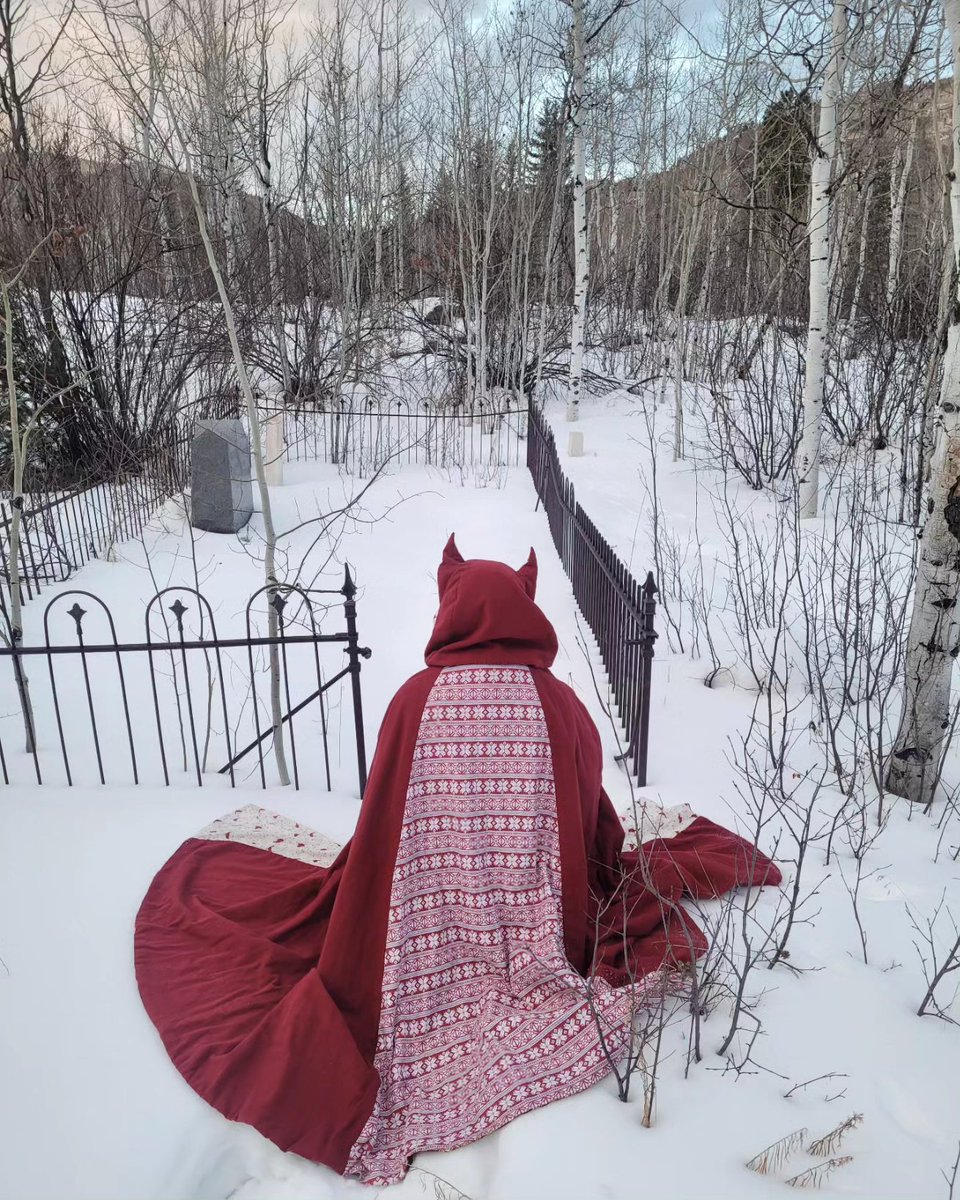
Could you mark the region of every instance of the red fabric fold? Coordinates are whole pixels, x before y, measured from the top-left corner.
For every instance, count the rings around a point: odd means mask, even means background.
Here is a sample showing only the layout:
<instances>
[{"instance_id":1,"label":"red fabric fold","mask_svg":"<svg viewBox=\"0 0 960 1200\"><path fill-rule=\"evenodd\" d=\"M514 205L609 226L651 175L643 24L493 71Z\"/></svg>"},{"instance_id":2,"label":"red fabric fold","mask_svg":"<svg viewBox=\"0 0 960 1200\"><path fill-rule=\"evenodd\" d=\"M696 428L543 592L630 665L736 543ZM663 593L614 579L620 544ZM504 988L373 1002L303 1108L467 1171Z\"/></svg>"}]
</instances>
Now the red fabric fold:
<instances>
[{"instance_id":1,"label":"red fabric fold","mask_svg":"<svg viewBox=\"0 0 960 1200\"><path fill-rule=\"evenodd\" d=\"M252 1124L276 1144L343 1172L350 1150L372 1109L379 1081L373 1068L391 879L421 712L438 671L429 669L413 677L398 691L385 716L356 832L328 871L233 842L187 841L152 882L136 919L135 964L140 995L172 1059L194 1090L226 1116Z\"/></svg>"}]
</instances>

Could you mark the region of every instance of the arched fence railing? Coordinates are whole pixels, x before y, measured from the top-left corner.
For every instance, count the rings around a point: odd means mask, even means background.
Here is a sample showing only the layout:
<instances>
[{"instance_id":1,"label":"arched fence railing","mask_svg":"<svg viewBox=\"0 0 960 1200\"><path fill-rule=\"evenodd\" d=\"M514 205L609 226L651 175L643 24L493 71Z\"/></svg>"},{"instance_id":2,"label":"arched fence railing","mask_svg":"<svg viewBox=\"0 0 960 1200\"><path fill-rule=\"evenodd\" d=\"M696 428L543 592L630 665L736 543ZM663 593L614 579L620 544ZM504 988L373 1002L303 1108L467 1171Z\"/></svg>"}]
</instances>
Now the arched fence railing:
<instances>
[{"instance_id":1,"label":"arched fence railing","mask_svg":"<svg viewBox=\"0 0 960 1200\"><path fill-rule=\"evenodd\" d=\"M500 469L522 465L528 413L526 407L479 400L471 406L433 403L428 400L416 402L354 398L337 402L302 403L282 410L286 461L326 461L354 474L368 476L386 468L416 465L450 469Z\"/></svg>"},{"instance_id":2,"label":"arched fence railing","mask_svg":"<svg viewBox=\"0 0 960 1200\"><path fill-rule=\"evenodd\" d=\"M3 693L19 701L16 712L0 713L0 778L6 783L204 785L221 775L234 787L248 780L265 787L279 782L275 738L280 730L291 784L331 787L331 716L336 716L338 734L351 724L360 794L366 785L366 756L360 680L361 661L371 653L359 644L354 583L348 569L341 589L308 589L278 584L259 589L244 606L243 627L225 636L207 599L193 587L172 586L155 593L142 609L142 636L121 641L111 607L90 591L74 589L58 593L44 606L42 643L23 645L0 641L0 665L11 664ZM341 645L347 662L322 662L323 651ZM327 629L339 610L343 614L340 628ZM334 687L349 683L333 705ZM124 629L130 631L130 611L124 612ZM349 753L343 770L354 769Z\"/></svg>"},{"instance_id":3,"label":"arched fence railing","mask_svg":"<svg viewBox=\"0 0 960 1200\"><path fill-rule=\"evenodd\" d=\"M255 773L263 787L274 780L270 746L277 702L286 710L280 721L291 751L292 781L299 786L302 771L296 718L319 721L326 783L330 783L327 699L331 688L349 675L361 790L366 782L359 660L370 653L358 646L353 583L349 579L338 593L281 587L262 589L248 603L243 636L222 638L207 600L193 589L166 589L146 604L143 641L118 641L111 610L90 592L62 592L45 607L43 645L11 645L4 607L4 531L11 515L0 505L0 635L0 664L11 663L15 704L34 663L40 668L30 686L36 724L31 773L40 782L53 745L62 782L75 783L74 762L83 762L86 782L125 781L171 782L178 769L199 784L215 768L233 783ZM283 411L287 459L318 458L358 473L377 470L385 463L455 466L520 466L526 441L526 460L581 613L596 639L628 745L624 755L641 785L647 777L656 588L652 574L640 586L583 510L561 467L554 436L540 411L478 406L476 411L366 402L358 407L304 408ZM159 502L185 486L188 475L187 438L181 431L154 472L126 482L105 509L97 491L51 499L31 514L21 555L23 599L31 599L45 585L65 578L117 538L138 533ZM0 714L0 778L9 784L12 729L24 717ZM343 642L350 664L327 677L321 670L320 647ZM333 593L342 596L345 630L329 634L320 628ZM278 633L273 639L258 632L254 618L257 604L273 606ZM264 700L265 663L272 650L278 664L269 705ZM105 756L102 729L109 727L111 753ZM70 748L86 729L86 750ZM101 690L112 691L111 708L105 707ZM149 736L142 713L152 713Z\"/></svg>"},{"instance_id":4,"label":"arched fence railing","mask_svg":"<svg viewBox=\"0 0 960 1200\"><path fill-rule=\"evenodd\" d=\"M304 401L278 409L261 397L258 411L263 423L273 415L281 420L283 433L281 456L286 462L327 462L347 473L369 478L381 471L421 465L493 478L503 469L523 465L528 411L514 403L477 402L473 405L356 398L338 401ZM189 488L191 446L197 416L246 416L236 397L206 397L187 417L163 429L135 472L68 491L25 496L21 501L17 563L21 600L32 600L51 585L64 582L87 562L104 556L115 543L139 536L160 505ZM0 611L8 607L12 573L13 497L0 495Z\"/></svg>"},{"instance_id":5,"label":"arched fence railing","mask_svg":"<svg viewBox=\"0 0 960 1200\"><path fill-rule=\"evenodd\" d=\"M527 464L550 525L552 537L582 614L596 640L607 673L616 708L629 740L621 759L628 761L641 787L647 783L652 666L655 639L656 586L652 573L639 585L577 501L573 484L564 476L553 433L541 412L531 409L528 426Z\"/></svg>"},{"instance_id":6,"label":"arched fence railing","mask_svg":"<svg viewBox=\"0 0 960 1200\"><path fill-rule=\"evenodd\" d=\"M12 568L11 541L13 534L15 504L21 505L17 559L21 601L31 600L52 584L65 582L77 569L109 552L116 543L139 536L160 505L186 488L189 478L191 429L182 424L171 424L159 434L149 454L145 454L136 471L127 470L113 478L73 489L21 497L0 496L0 611L8 607Z\"/></svg>"}]
</instances>

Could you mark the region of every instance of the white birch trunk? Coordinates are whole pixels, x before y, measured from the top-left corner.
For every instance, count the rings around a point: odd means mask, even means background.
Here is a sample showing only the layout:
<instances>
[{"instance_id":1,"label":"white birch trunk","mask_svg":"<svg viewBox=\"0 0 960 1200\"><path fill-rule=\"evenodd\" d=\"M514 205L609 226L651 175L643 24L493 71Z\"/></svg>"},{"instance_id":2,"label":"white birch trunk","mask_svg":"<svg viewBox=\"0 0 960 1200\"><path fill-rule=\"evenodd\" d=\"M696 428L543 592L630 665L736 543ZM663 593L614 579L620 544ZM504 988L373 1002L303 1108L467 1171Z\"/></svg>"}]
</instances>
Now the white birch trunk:
<instances>
[{"instance_id":1,"label":"white birch trunk","mask_svg":"<svg viewBox=\"0 0 960 1200\"><path fill-rule=\"evenodd\" d=\"M12 280L0 280L0 295L2 299L2 321L4 344L4 375L7 397L12 459L12 485L7 567L10 593L9 628L12 647L20 646L23 638L22 609L21 540L24 476L31 436L43 411L73 389L77 384L71 384L47 397L34 411L21 431L14 351L14 319L11 298L12 288L21 282L35 256L49 241L49 234L27 257ZM36 749L34 714L28 679L22 659L14 658L15 683L20 701L25 734L25 753L34 753Z\"/></svg>"},{"instance_id":2,"label":"white birch trunk","mask_svg":"<svg viewBox=\"0 0 960 1200\"><path fill-rule=\"evenodd\" d=\"M238 257L237 232L238 228L236 200L234 194L234 180L236 172L235 149L232 118L226 118L225 123L224 144L222 148L222 166L223 172L222 185L221 223L225 252L225 266L227 280L233 282L237 277Z\"/></svg>"},{"instance_id":3,"label":"white birch trunk","mask_svg":"<svg viewBox=\"0 0 960 1200\"><path fill-rule=\"evenodd\" d=\"M960 626L957 603L960 580L960 279L956 273L960 257L960 0L944 0L945 17L951 40L953 63L953 162L949 177L954 266L953 297L939 400L935 418L934 441L926 514L921 533L919 559L905 665L904 704L901 723L888 769L887 786L891 792L928 806L933 799L950 720L951 685Z\"/></svg>"},{"instance_id":4,"label":"white birch trunk","mask_svg":"<svg viewBox=\"0 0 960 1200\"><path fill-rule=\"evenodd\" d=\"M384 227L384 151L385 145L384 132L386 120L385 73L384 63L385 51L385 23L386 13L384 0L380 0L377 39L376 126L374 150L374 174L375 178L373 208L373 215L375 235L373 292L375 304L379 310L384 298L383 237Z\"/></svg>"},{"instance_id":5,"label":"white birch trunk","mask_svg":"<svg viewBox=\"0 0 960 1200\"><path fill-rule=\"evenodd\" d=\"M275 329L285 404L290 401L293 389L293 383L287 338L283 280L281 276L279 239L277 221L277 209L270 148L270 127L268 97L269 83L267 48L266 41L261 49L260 73L257 83L258 96L257 173L267 246L267 263L270 297L270 306Z\"/></svg>"},{"instance_id":6,"label":"white birch trunk","mask_svg":"<svg viewBox=\"0 0 960 1200\"><path fill-rule=\"evenodd\" d=\"M863 289L866 273L868 242L870 227L870 209L874 180L872 176L864 186L857 268L848 321L848 345L851 354L856 344L857 327L859 323Z\"/></svg>"},{"instance_id":7,"label":"white birch trunk","mask_svg":"<svg viewBox=\"0 0 960 1200\"><path fill-rule=\"evenodd\" d=\"M183 159L183 169L209 268L213 276L224 317L231 353L248 419L251 448L264 525L264 565L265 585L274 589L278 582L276 570L276 535L264 461L262 433L257 406L239 342L233 306L210 234L210 227L198 187L193 154L178 117L178 107L173 103L159 71L158 47L149 19L142 28L151 67L157 70L158 87ZM286 760L282 716L280 662L278 644L269 646L270 697L272 718L272 740L280 783L286 786L290 781ZM271 602L268 607L268 637L277 639L279 631L278 612Z\"/></svg>"},{"instance_id":8,"label":"white birch trunk","mask_svg":"<svg viewBox=\"0 0 960 1200\"><path fill-rule=\"evenodd\" d=\"M837 142L838 109L845 66L847 12L842 0L834 0L831 28L830 50L821 95L817 137L811 170L808 224L809 256L809 309L803 401L802 432L797 458L797 471L800 515L804 518L816 517L818 509L819 459L826 360L829 307L830 234L831 206L830 183Z\"/></svg>"},{"instance_id":9,"label":"white birch trunk","mask_svg":"<svg viewBox=\"0 0 960 1200\"><path fill-rule=\"evenodd\" d=\"M402 165L404 161L402 124L401 83L403 76L403 54L401 34L402 21L406 16L403 3L397 3L394 8L394 56L393 136L394 144L394 154L398 169L397 177L399 182L402 177ZM400 301L405 295L406 258L405 253L405 214L402 203L396 206L395 231L394 301Z\"/></svg>"},{"instance_id":10,"label":"white birch trunk","mask_svg":"<svg viewBox=\"0 0 960 1200\"><path fill-rule=\"evenodd\" d=\"M268 269L271 297L271 304L276 332L285 400L290 401L293 389L293 379L287 339L283 284L280 271L280 252L272 176L268 161L261 164L261 179L263 188L262 205L267 239Z\"/></svg>"},{"instance_id":11,"label":"white birch trunk","mask_svg":"<svg viewBox=\"0 0 960 1200\"><path fill-rule=\"evenodd\" d=\"M159 163L156 142L156 120L159 92L155 62L149 62L146 92L141 98L144 109L138 120L137 131L139 146L147 178L151 181L151 187L155 187L154 173ZM165 251L171 246L172 232L167 207L167 198L161 193L158 209L161 243ZM164 296L169 295L174 282L172 255L165 252L160 257L159 275L161 291ZM176 187L172 187L170 201L176 197ZM149 4L145 8L149 19Z\"/></svg>"},{"instance_id":12,"label":"white birch trunk","mask_svg":"<svg viewBox=\"0 0 960 1200\"><path fill-rule=\"evenodd\" d=\"M272 586L278 582L275 562L276 536L264 461L263 442L258 410L239 342L233 308L208 230L201 201L192 169L192 163L188 163L187 178L202 240L219 295L239 385L247 413L252 451L264 525L264 572L267 585ZM275 642L269 647L271 704L273 727L273 745L280 783L286 787L290 781L285 755L280 688L280 659L278 646ZM271 602L268 606L268 637L277 639L279 632L278 613Z\"/></svg>"},{"instance_id":13,"label":"white birch trunk","mask_svg":"<svg viewBox=\"0 0 960 1200\"><path fill-rule=\"evenodd\" d=\"M673 322L674 408L673 461L680 461L684 456L684 374L688 337L688 320L687 315L692 269L702 234L706 204L706 188L702 187L692 205L684 210L678 229L677 244L681 248L680 275Z\"/></svg>"},{"instance_id":14,"label":"white birch trunk","mask_svg":"<svg viewBox=\"0 0 960 1200\"><path fill-rule=\"evenodd\" d=\"M234 194L236 171L235 119L230 110L235 104L230 46L232 29L225 10L219 19L214 4L201 7L202 64L205 114L204 145L210 175L205 216L208 227L219 226L224 248L224 268L228 282L235 280L237 264L237 214ZM159 60L151 55L150 66L151 76L162 91ZM150 27L149 9L145 9L146 23Z\"/></svg>"},{"instance_id":15,"label":"white birch trunk","mask_svg":"<svg viewBox=\"0 0 960 1200\"><path fill-rule=\"evenodd\" d=\"M305 87L303 106L303 141L301 149L301 161L299 165L299 190L302 225L304 260L304 278L309 310L312 314L316 289L313 236L312 235L313 215L312 189L309 166L313 140L312 121L310 113L310 89Z\"/></svg>"},{"instance_id":16,"label":"white birch trunk","mask_svg":"<svg viewBox=\"0 0 960 1200\"><path fill-rule=\"evenodd\" d=\"M543 279L537 336L536 355L536 372L534 388L534 394L539 397L542 376L546 331L552 296L552 286L554 279L554 258L559 256L554 255L557 229L561 218L561 207L564 176L562 152L558 156L551 202L550 219L544 248Z\"/></svg>"},{"instance_id":17,"label":"white birch trunk","mask_svg":"<svg viewBox=\"0 0 960 1200\"><path fill-rule=\"evenodd\" d=\"M13 314L8 286L2 288L4 326L5 372L13 462L12 503L8 551L8 569L10 600L10 634L14 648L20 645L23 637L20 562L20 536L23 501L23 480L27 439L21 436L19 425L18 398L14 362ZM28 680L22 658L14 659L15 682L20 701L25 737L24 747L26 753L33 753L36 747L34 714Z\"/></svg>"},{"instance_id":18,"label":"white birch trunk","mask_svg":"<svg viewBox=\"0 0 960 1200\"><path fill-rule=\"evenodd\" d=\"M583 105L585 81L585 55L584 0L570 0L572 12L572 33L571 120L573 171L573 208L575 275L573 306L571 320L571 342L566 420L574 422L578 419L582 385L589 275L585 148L583 121Z\"/></svg>"},{"instance_id":19,"label":"white birch trunk","mask_svg":"<svg viewBox=\"0 0 960 1200\"><path fill-rule=\"evenodd\" d=\"M748 313L753 313L753 267L756 212L756 198L758 179L760 132L760 123L754 125L751 174L748 198L748 221L746 242L744 295Z\"/></svg>"},{"instance_id":20,"label":"white birch trunk","mask_svg":"<svg viewBox=\"0 0 960 1200\"><path fill-rule=\"evenodd\" d=\"M892 315L895 305L902 249L905 205L915 146L918 122L916 115L911 124L904 155L902 168L897 181L895 176L896 156L891 166L890 200L891 204L887 279L886 284L886 304L888 317Z\"/></svg>"}]
</instances>

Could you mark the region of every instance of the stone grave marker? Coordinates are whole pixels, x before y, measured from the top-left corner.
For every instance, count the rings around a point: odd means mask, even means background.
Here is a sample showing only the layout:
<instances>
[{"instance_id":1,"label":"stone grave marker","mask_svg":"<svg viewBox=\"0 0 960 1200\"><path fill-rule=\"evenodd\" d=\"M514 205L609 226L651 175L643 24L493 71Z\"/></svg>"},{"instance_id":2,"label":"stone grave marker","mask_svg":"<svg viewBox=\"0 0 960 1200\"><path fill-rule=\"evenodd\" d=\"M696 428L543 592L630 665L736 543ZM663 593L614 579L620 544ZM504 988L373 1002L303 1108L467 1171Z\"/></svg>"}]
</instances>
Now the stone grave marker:
<instances>
[{"instance_id":1,"label":"stone grave marker","mask_svg":"<svg viewBox=\"0 0 960 1200\"><path fill-rule=\"evenodd\" d=\"M253 511L250 443L241 420L237 419L198 420L192 446L191 524L197 529L218 533L236 533L248 523Z\"/></svg>"}]
</instances>

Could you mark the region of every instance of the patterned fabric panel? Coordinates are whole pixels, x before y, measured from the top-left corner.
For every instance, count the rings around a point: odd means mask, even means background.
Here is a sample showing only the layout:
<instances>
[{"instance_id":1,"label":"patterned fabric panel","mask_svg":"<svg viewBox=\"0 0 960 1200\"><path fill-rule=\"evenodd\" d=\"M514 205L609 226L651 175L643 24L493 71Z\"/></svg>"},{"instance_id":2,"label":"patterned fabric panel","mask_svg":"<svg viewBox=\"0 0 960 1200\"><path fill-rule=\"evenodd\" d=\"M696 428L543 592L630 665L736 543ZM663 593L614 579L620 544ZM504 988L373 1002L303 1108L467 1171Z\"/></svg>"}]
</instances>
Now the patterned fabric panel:
<instances>
[{"instance_id":1,"label":"patterned fabric panel","mask_svg":"<svg viewBox=\"0 0 960 1200\"><path fill-rule=\"evenodd\" d=\"M376 1062L381 1084L374 1110L352 1152L346 1171L370 1184L386 1185L401 1179L414 1152L450 1149L478 1140L526 1111L589 1088L610 1071L597 1023L606 1029L608 1049L624 1044L636 995L576 975L565 959L561 920L561 868L552 757L544 715L532 676L526 668L445 668L435 684L421 720L392 886ZM656 979L643 985L655 991Z\"/></svg>"},{"instance_id":2,"label":"patterned fabric panel","mask_svg":"<svg viewBox=\"0 0 960 1200\"><path fill-rule=\"evenodd\" d=\"M251 803L216 820L194 835L202 840L223 840L237 842L318 866L328 867L339 854L341 846L323 834L304 826L290 818Z\"/></svg>"}]
</instances>

